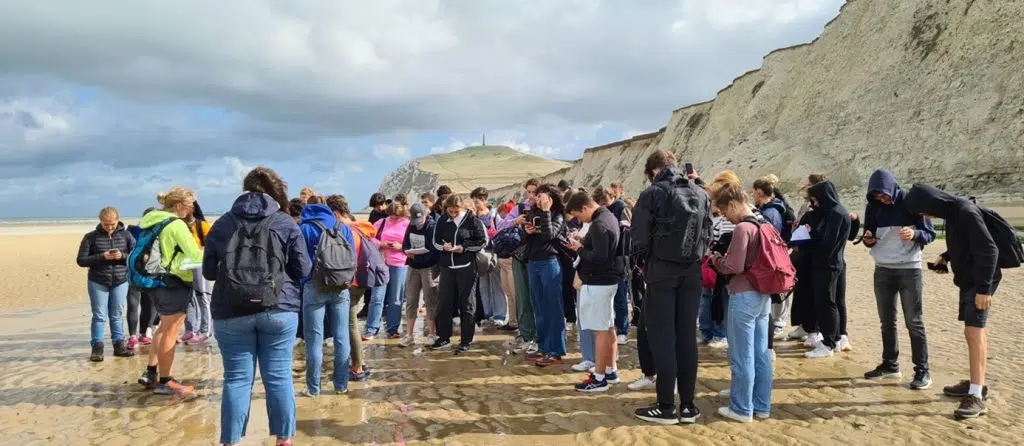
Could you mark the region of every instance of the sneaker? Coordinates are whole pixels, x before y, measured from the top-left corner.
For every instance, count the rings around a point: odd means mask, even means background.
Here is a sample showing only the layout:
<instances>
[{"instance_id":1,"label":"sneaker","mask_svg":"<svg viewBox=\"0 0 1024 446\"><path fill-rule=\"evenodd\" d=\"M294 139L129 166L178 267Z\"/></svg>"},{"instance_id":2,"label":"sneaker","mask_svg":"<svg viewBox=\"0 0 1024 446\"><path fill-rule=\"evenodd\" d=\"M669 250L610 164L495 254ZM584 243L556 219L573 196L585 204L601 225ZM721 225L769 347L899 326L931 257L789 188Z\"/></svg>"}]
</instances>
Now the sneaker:
<instances>
[{"instance_id":1,"label":"sneaker","mask_svg":"<svg viewBox=\"0 0 1024 446\"><path fill-rule=\"evenodd\" d=\"M929 388L932 383L929 372L925 370L920 370L915 372L913 381L909 384L909 388L915 390L925 390Z\"/></svg>"},{"instance_id":2,"label":"sneaker","mask_svg":"<svg viewBox=\"0 0 1024 446\"><path fill-rule=\"evenodd\" d=\"M135 356L135 352L132 350L127 348L125 341L119 341L113 344L114 354L115 357L131 357Z\"/></svg>"},{"instance_id":3,"label":"sneaker","mask_svg":"<svg viewBox=\"0 0 1024 446\"><path fill-rule=\"evenodd\" d=\"M786 337L786 339L791 340L803 340L809 335L802 327L798 326L798 327L789 333Z\"/></svg>"},{"instance_id":4,"label":"sneaker","mask_svg":"<svg viewBox=\"0 0 1024 446\"><path fill-rule=\"evenodd\" d=\"M442 350L446 349L451 348L452 344L451 344L450 340L438 339L428 347L432 350Z\"/></svg>"},{"instance_id":5,"label":"sneaker","mask_svg":"<svg viewBox=\"0 0 1024 446\"><path fill-rule=\"evenodd\" d=\"M368 370L364 366L364 370L358 373L350 370L349 373L349 381L355 381L359 382L364 381L368 379L370 374Z\"/></svg>"},{"instance_id":6,"label":"sneaker","mask_svg":"<svg viewBox=\"0 0 1024 446\"><path fill-rule=\"evenodd\" d=\"M617 335L616 340L618 345L625 345L628 343L628 339L626 335Z\"/></svg>"},{"instance_id":7,"label":"sneaker","mask_svg":"<svg viewBox=\"0 0 1024 446\"><path fill-rule=\"evenodd\" d=\"M195 336L195 333L191 332L187 332L177 340L180 343L186 343L190 340Z\"/></svg>"},{"instance_id":8,"label":"sneaker","mask_svg":"<svg viewBox=\"0 0 1024 446\"><path fill-rule=\"evenodd\" d=\"M685 424L691 424L695 423L701 414L700 410L695 406L692 403L687 405L680 405L679 422Z\"/></svg>"},{"instance_id":9,"label":"sneaker","mask_svg":"<svg viewBox=\"0 0 1024 446\"><path fill-rule=\"evenodd\" d=\"M805 357L811 359L831 358L834 354L834 350L823 343L819 343L816 347L809 351L805 353Z\"/></svg>"},{"instance_id":10,"label":"sneaker","mask_svg":"<svg viewBox=\"0 0 1024 446\"><path fill-rule=\"evenodd\" d=\"M656 387L656 377L653 379L646 376L641 376L640 378L626 386L630 391L636 391L652 389Z\"/></svg>"},{"instance_id":11,"label":"sneaker","mask_svg":"<svg viewBox=\"0 0 1024 446\"><path fill-rule=\"evenodd\" d=\"M319 393L316 393L308 389L305 389L301 391L301 395L304 397L311 398L317 398L319 395Z\"/></svg>"},{"instance_id":12,"label":"sneaker","mask_svg":"<svg viewBox=\"0 0 1024 446\"><path fill-rule=\"evenodd\" d=\"M388 335L388 339L394 340L398 340L402 338L402 336L397 332L390 332Z\"/></svg>"},{"instance_id":13,"label":"sneaker","mask_svg":"<svg viewBox=\"0 0 1024 446\"><path fill-rule=\"evenodd\" d=\"M140 336L138 339L138 343L141 345L151 345L153 340L149 337L145 336Z\"/></svg>"},{"instance_id":14,"label":"sneaker","mask_svg":"<svg viewBox=\"0 0 1024 446\"><path fill-rule=\"evenodd\" d=\"M201 334L196 334L188 340L184 341L186 345L200 345L205 343L209 340L208 336Z\"/></svg>"},{"instance_id":15,"label":"sneaker","mask_svg":"<svg viewBox=\"0 0 1024 446\"><path fill-rule=\"evenodd\" d=\"M159 395L172 395L180 397L189 396L194 394L195 390L193 386L187 386L181 384L172 378L169 382L163 383L158 382L154 388L153 393Z\"/></svg>"},{"instance_id":16,"label":"sneaker","mask_svg":"<svg viewBox=\"0 0 1024 446\"><path fill-rule=\"evenodd\" d=\"M727 348L728 344L727 338L721 337L716 337L711 340L708 344L709 347L718 349Z\"/></svg>"},{"instance_id":17,"label":"sneaker","mask_svg":"<svg viewBox=\"0 0 1024 446\"><path fill-rule=\"evenodd\" d=\"M140 378L136 381L146 389L150 390L154 389L158 381L157 371L147 369L140 377Z\"/></svg>"},{"instance_id":18,"label":"sneaker","mask_svg":"<svg viewBox=\"0 0 1024 446\"><path fill-rule=\"evenodd\" d=\"M575 390L586 393L601 392L607 391L610 387L609 383L606 379L598 381L594 375L595 374L591 374L581 383L575 385Z\"/></svg>"},{"instance_id":19,"label":"sneaker","mask_svg":"<svg viewBox=\"0 0 1024 446\"><path fill-rule=\"evenodd\" d=\"M734 412L731 408L727 407L721 407L717 410L720 416L739 422L744 423L748 423L752 422L752 416L744 416Z\"/></svg>"},{"instance_id":20,"label":"sneaker","mask_svg":"<svg viewBox=\"0 0 1024 446\"><path fill-rule=\"evenodd\" d=\"M518 326L505 324L498 328L499 331L508 332L513 332L518 331Z\"/></svg>"},{"instance_id":21,"label":"sneaker","mask_svg":"<svg viewBox=\"0 0 1024 446\"><path fill-rule=\"evenodd\" d=\"M345 388L341 389L336 389L335 392L336 395L343 395L348 393L349 392L348 388Z\"/></svg>"},{"instance_id":22,"label":"sneaker","mask_svg":"<svg viewBox=\"0 0 1024 446\"><path fill-rule=\"evenodd\" d=\"M618 374L617 370L605 374L605 380L610 384L616 384L620 382L619 374Z\"/></svg>"},{"instance_id":23,"label":"sneaker","mask_svg":"<svg viewBox=\"0 0 1024 446\"><path fill-rule=\"evenodd\" d=\"M898 366L892 366L885 364L881 364L874 369L864 374L864 379L902 378L902 376Z\"/></svg>"},{"instance_id":24,"label":"sneaker","mask_svg":"<svg viewBox=\"0 0 1024 446\"><path fill-rule=\"evenodd\" d=\"M398 345L401 347L408 347L414 344L414 337L409 335L406 335L399 340Z\"/></svg>"},{"instance_id":25,"label":"sneaker","mask_svg":"<svg viewBox=\"0 0 1024 446\"><path fill-rule=\"evenodd\" d=\"M134 335L129 337L129 339L126 344L126 348L134 351L136 347L137 347L139 343L139 337Z\"/></svg>"},{"instance_id":26,"label":"sneaker","mask_svg":"<svg viewBox=\"0 0 1024 446\"><path fill-rule=\"evenodd\" d=\"M673 425L677 424L681 421L677 415L674 407L667 410L667 411L660 408L661 407L657 404L652 405L652 406L635 410L635 416L640 419L646 421L666 425Z\"/></svg>"},{"instance_id":27,"label":"sneaker","mask_svg":"<svg viewBox=\"0 0 1024 446\"><path fill-rule=\"evenodd\" d=\"M814 348L821 342L823 338L821 334L817 332L811 333L807 335L804 341L803 345L808 348Z\"/></svg>"},{"instance_id":28,"label":"sneaker","mask_svg":"<svg viewBox=\"0 0 1024 446\"><path fill-rule=\"evenodd\" d=\"M458 354L468 352L471 348L471 344L466 344L460 343L457 348L454 354Z\"/></svg>"},{"instance_id":29,"label":"sneaker","mask_svg":"<svg viewBox=\"0 0 1024 446\"><path fill-rule=\"evenodd\" d=\"M958 384L944 387L943 392L946 396L954 398L963 398L969 395L970 382L967 380L961 380ZM982 388L983 399L987 399L988 388L987 385Z\"/></svg>"},{"instance_id":30,"label":"sneaker","mask_svg":"<svg viewBox=\"0 0 1024 446\"><path fill-rule=\"evenodd\" d=\"M92 344L89 360L93 362L102 362L104 358L104 347L102 343Z\"/></svg>"},{"instance_id":31,"label":"sneaker","mask_svg":"<svg viewBox=\"0 0 1024 446\"><path fill-rule=\"evenodd\" d=\"M361 337L362 341L370 341L376 338L377 334L363 333Z\"/></svg>"},{"instance_id":32,"label":"sneaker","mask_svg":"<svg viewBox=\"0 0 1024 446\"><path fill-rule=\"evenodd\" d=\"M439 338L438 336L434 335L428 335L426 338L426 343L427 345L431 345L436 342Z\"/></svg>"},{"instance_id":33,"label":"sneaker","mask_svg":"<svg viewBox=\"0 0 1024 446\"><path fill-rule=\"evenodd\" d=\"M535 365L539 367L547 367L561 365L563 364L561 357L552 355L545 355L544 357L536 361Z\"/></svg>"},{"instance_id":34,"label":"sneaker","mask_svg":"<svg viewBox=\"0 0 1024 446\"><path fill-rule=\"evenodd\" d=\"M585 360L581 362L572 366L571 369L576 372L582 372L591 371L594 369L595 365L593 362Z\"/></svg>"},{"instance_id":35,"label":"sneaker","mask_svg":"<svg viewBox=\"0 0 1024 446\"><path fill-rule=\"evenodd\" d=\"M959 406L954 413L954 417L958 420L970 419L975 418L986 413L987 409L985 401L973 395L968 395L962 399Z\"/></svg>"},{"instance_id":36,"label":"sneaker","mask_svg":"<svg viewBox=\"0 0 1024 446\"><path fill-rule=\"evenodd\" d=\"M539 352L539 347L537 343L535 342L529 342L527 346L524 350L525 353L530 354L534 354Z\"/></svg>"},{"instance_id":37,"label":"sneaker","mask_svg":"<svg viewBox=\"0 0 1024 446\"><path fill-rule=\"evenodd\" d=\"M786 336L786 335L785 331L783 327L776 326L773 331L773 336L775 340L784 340Z\"/></svg>"},{"instance_id":38,"label":"sneaker","mask_svg":"<svg viewBox=\"0 0 1024 446\"><path fill-rule=\"evenodd\" d=\"M841 335L841 337L837 347L838 347L839 351L845 352L849 352L853 350L852 346L849 340L847 335Z\"/></svg>"},{"instance_id":39,"label":"sneaker","mask_svg":"<svg viewBox=\"0 0 1024 446\"><path fill-rule=\"evenodd\" d=\"M762 413L754 412L754 418L760 420L765 420L770 419L770 413Z\"/></svg>"},{"instance_id":40,"label":"sneaker","mask_svg":"<svg viewBox=\"0 0 1024 446\"><path fill-rule=\"evenodd\" d=\"M544 358L545 354L541 352L537 351L528 354L525 358L526 361L531 362L535 362L540 360Z\"/></svg>"}]
</instances>

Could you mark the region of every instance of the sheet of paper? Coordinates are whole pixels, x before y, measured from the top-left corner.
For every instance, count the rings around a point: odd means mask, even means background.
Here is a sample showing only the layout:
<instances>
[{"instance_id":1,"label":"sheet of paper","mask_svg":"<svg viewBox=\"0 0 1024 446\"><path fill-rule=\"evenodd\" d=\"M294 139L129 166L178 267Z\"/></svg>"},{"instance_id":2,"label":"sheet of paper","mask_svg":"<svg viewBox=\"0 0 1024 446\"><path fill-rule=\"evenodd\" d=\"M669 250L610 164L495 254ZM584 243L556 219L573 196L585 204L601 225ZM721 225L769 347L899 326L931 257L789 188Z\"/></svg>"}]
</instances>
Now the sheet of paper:
<instances>
[{"instance_id":1,"label":"sheet of paper","mask_svg":"<svg viewBox=\"0 0 1024 446\"><path fill-rule=\"evenodd\" d=\"M810 234L806 226L800 226L795 230L794 230L791 238L791 242L805 241L811 239Z\"/></svg>"},{"instance_id":2,"label":"sheet of paper","mask_svg":"<svg viewBox=\"0 0 1024 446\"><path fill-rule=\"evenodd\" d=\"M418 255L425 254L429 252L426 248L415 248L404 251L407 254Z\"/></svg>"},{"instance_id":3,"label":"sheet of paper","mask_svg":"<svg viewBox=\"0 0 1024 446\"><path fill-rule=\"evenodd\" d=\"M417 234L409 234L410 245L413 249L420 248L425 248L425 236Z\"/></svg>"}]
</instances>

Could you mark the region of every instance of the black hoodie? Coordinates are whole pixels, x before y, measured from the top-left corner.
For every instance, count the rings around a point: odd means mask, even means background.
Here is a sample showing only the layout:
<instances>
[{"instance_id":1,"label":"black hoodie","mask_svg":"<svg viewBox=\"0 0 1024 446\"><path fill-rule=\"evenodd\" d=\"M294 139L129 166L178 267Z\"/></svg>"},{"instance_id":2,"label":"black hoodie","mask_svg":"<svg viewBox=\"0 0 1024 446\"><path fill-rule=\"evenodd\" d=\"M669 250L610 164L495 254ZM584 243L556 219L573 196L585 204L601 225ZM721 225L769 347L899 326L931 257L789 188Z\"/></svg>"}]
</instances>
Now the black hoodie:
<instances>
[{"instance_id":1,"label":"black hoodie","mask_svg":"<svg viewBox=\"0 0 1024 446\"><path fill-rule=\"evenodd\" d=\"M825 181L809 188L809 194L817 200L818 204L814 209L811 219L811 236L816 241L808 246L813 264L817 267L826 266L835 271L842 270L845 265L845 247L851 231L851 221L848 210L841 204L835 185L829 181Z\"/></svg>"},{"instance_id":2,"label":"black hoodie","mask_svg":"<svg viewBox=\"0 0 1024 446\"><path fill-rule=\"evenodd\" d=\"M631 233L632 252L634 256L642 257L646 262L645 279L647 283L653 283L686 275L700 274L700 261L688 264L669 261L653 255L654 247L654 236L658 229L657 221L661 208L665 206L671 189L660 183L681 184L685 181L685 175L676 165L663 168L647 188L641 193L633 210ZM698 234L694 234L696 240L703 246L709 247L712 239L712 224L710 208L710 198L704 190L698 187L703 184L699 178L690 183L705 210L705 216Z\"/></svg>"},{"instance_id":3,"label":"black hoodie","mask_svg":"<svg viewBox=\"0 0 1024 446\"><path fill-rule=\"evenodd\" d=\"M941 256L949 262L954 276L954 283L961 288L975 288L977 294L991 294L1001 277L1001 273L997 266L998 248L985 224L980 208L969 200L949 194L934 187L926 185L914 185L904 198L904 204L909 212L945 219L945 227L947 251Z\"/></svg>"}]
</instances>

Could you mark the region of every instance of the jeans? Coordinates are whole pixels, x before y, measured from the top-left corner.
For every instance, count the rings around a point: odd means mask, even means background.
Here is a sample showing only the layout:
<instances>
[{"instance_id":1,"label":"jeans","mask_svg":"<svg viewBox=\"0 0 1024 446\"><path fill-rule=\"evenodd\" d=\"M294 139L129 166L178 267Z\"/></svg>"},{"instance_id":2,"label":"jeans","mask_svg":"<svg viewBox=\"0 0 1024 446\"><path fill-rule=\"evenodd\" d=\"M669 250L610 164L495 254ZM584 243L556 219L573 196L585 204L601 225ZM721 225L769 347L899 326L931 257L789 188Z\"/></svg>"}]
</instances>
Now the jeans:
<instances>
[{"instance_id":1,"label":"jeans","mask_svg":"<svg viewBox=\"0 0 1024 446\"><path fill-rule=\"evenodd\" d=\"M87 289L90 299L92 316L91 321L91 345L103 344L104 326L109 322L110 335L112 343L125 342L124 325L124 315L127 304L128 282L112 287L105 286L88 280Z\"/></svg>"},{"instance_id":2,"label":"jeans","mask_svg":"<svg viewBox=\"0 0 1024 446\"><path fill-rule=\"evenodd\" d=\"M537 338L537 333L536 322L529 284L529 275L527 263L517 260L513 260L513 275L516 298L516 306L519 334L525 341L534 342Z\"/></svg>"},{"instance_id":3,"label":"jeans","mask_svg":"<svg viewBox=\"0 0 1024 446\"><path fill-rule=\"evenodd\" d=\"M323 360L323 347L325 314L329 313L330 330L333 334L334 354L334 367L333 382L335 390L344 390L348 388L351 347L348 327L351 308L351 298L348 290L337 292L322 292L307 283L303 290L303 305L302 312L306 352L306 384L309 394L318 395L321 389L321 372Z\"/></svg>"},{"instance_id":4,"label":"jeans","mask_svg":"<svg viewBox=\"0 0 1024 446\"><path fill-rule=\"evenodd\" d=\"M401 322L407 278L408 267L403 266L397 267L389 266L389 280L386 286L378 286L373 288L370 301L370 305L366 324L366 333L376 335L379 331L381 318L386 305L387 315L387 330L389 334L398 331Z\"/></svg>"},{"instance_id":5,"label":"jeans","mask_svg":"<svg viewBox=\"0 0 1024 446\"><path fill-rule=\"evenodd\" d=\"M709 341L715 338L727 338L726 327L727 319L719 322L713 321L712 312L713 289L708 289L704 288L702 292L699 305L698 318L698 323L699 329L704 340Z\"/></svg>"},{"instance_id":6,"label":"jeans","mask_svg":"<svg viewBox=\"0 0 1024 446\"><path fill-rule=\"evenodd\" d=\"M527 266L529 277L530 298L533 304L535 318L537 329L538 347L541 352L558 357L565 356L566 350L565 327L562 286L562 272L557 258L550 258L544 260L530 261Z\"/></svg>"},{"instance_id":7,"label":"jeans","mask_svg":"<svg viewBox=\"0 0 1024 446\"><path fill-rule=\"evenodd\" d=\"M501 283L501 272L496 266L489 274L478 276L478 288L481 298L483 312L486 319L503 322L506 320L508 311L506 299Z\"/></svg>"},{"instance_id":8,"label":"jeans","mask_svg":"<svg viewBox=\"0 0 1024 446\"><path fill-rule=\"evenodd\" d=\"M883 346L883 365L898 369L899 345L896 322L897 312L897 295L901 304L905 323L910 336L913 362L915 371L928 371L928 351L923 316L923 299L922 272L921 268L909 269L893 269L878 266L874 273L874 285L877 307L880 321Z\"/></svg>"},{"instance_id":9,"label":"jeans","mask_svg":"<svg viewBox=\"0 0 1024 446\"><path fill-rule=\"evenodd\" d=\"M273 311L214 321L214 335L219 345L224 369L221 414L221 443L238 443L244 437L248 421L255 373L257 365L266 391L266 406L268 414L270 434L282 438L290 438L294 436L296 425L295 399L292 378L292 353L298 322L298 313Z\"/></svg>"},{"instance_id":10,"label":"jeans","mask_svg":"<svg viewBox=\"0 0 1024 446\"><path fill-rule=\"evenodd\" d=\"M506 298L507 320L507 325L514 327L518 327L518 309L516 295L516 289L513 271L513 262L516 261L508 257L508 259L498 259L498 267L502 289Z\"/></svg>"},{"instance_id":11,"label":"jeans","mask_svg":"<svg viewBox=\"0 0 1024 446\"><path fill-rule=\"evenodd\" d=\"M582 355L582 359L596 364L596 359L595 350L596 346L595 341L595 333L591 330L583 330L580 323L578 320L576 326L579 334L578 338L580 351ZM577 301L577 307L579 307L578 300Z\"/></svg>"},{"instance_id":12,"label":"jeans","mask_svg":"<svg viewBox=\"0 0 1024 446\"><path fill-rule=\"evenodd\" d=\"M629 312L629 304L627 282L624 276L618 279L618 286L614 300L615 326L617 335L628 335L630 325Z\"/></svg>"},{"instance_id":13,"label":"jeans","mask_svg":"<svg viewBox=\"0 0 1024 446\"><path fill-rule=\"evenodd\" d=\"M185 323L185 331L200 334L209 335L210 331L210 306L211 294L194 290L192 299L188 307Z\"/></svg>"},{"instance_id":14,"label":"jeans","mask_svg":"<svg viewBox=\"0 0 1024 446\"><path fill-rule=\"evenodd\" d=\"M767 340L771 314L771 302L769 296L755 291L747 291L731 294L728 306L728 329L729 347L728 351L731 373L730 400L729 406L733 412L743 416L751 416L755 413L762 414L770 414L772 386L772 362Z\"/></svg>"},{"instance_id":15,"label":"jeans","mask_svg":"<svg viewBox=\"0 0 1024 446\"><path fill-rule=\"evenodd\" d=\"M687 268L680 266L682 276L662 280L648 284L643 311L645 319L648 343L652 351L656 370L659 377L656 384L658 405L664 410L674 406L674 398L677 389L682 404L692 404L694 399L698 360L697 355L696 328L697 314L701 293L700 264Z\"/></svg>"}]
</instances>

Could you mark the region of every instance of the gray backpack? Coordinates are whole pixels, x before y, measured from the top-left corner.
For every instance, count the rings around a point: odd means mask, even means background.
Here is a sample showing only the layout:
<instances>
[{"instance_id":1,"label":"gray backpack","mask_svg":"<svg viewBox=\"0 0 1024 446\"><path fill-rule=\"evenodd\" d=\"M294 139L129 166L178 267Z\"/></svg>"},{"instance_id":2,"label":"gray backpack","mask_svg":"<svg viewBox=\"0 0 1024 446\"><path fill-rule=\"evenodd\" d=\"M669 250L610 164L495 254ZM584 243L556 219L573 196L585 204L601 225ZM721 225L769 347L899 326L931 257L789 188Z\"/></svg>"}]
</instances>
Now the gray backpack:
<instances>
[{"instance_id":1,"label":"gray backpack","mask_svg":"<svg viewBox=\"0 0 1024 446\"><path fill-rule=\"evenodd\" d=\"M351 286L356 273L357 263L353 248L345 237L341 235L337 228L327 229L320 221L312 221L321 231L321 236L318 245L311 278L311 284L319 290L328 292L345 290Z\"/></svg>"}]
</instances>

